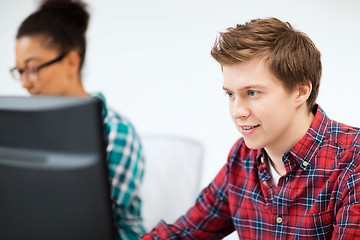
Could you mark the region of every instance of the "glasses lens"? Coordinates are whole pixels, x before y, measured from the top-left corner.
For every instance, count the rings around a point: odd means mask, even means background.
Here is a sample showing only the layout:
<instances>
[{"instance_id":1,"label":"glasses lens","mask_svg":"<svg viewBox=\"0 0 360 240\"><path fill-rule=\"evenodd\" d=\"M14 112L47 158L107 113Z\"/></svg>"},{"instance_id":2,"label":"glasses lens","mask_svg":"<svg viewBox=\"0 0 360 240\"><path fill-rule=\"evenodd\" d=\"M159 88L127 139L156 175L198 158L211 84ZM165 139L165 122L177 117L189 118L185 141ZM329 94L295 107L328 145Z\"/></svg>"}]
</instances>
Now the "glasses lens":
<instances>
[{"instance_id":1,"label":"glasses lens","mask_svg":"<svg viewBox=\"0 0 360 240\"><path fill-rule=\"evenodd\" d=\"M12 77L16 80L21 80L21 75L24 74L24 77L29 81L33 82L37 81L38 75L38 71L37 69L33 69L29 70L29 69L24 70L20 70L16 68L14 68L10 70Z\"/></svg>"},{"instance_id":2,"label":"glasses lens","mask_svg":"<svg viewBox=\"0 0 360 240\"><path fill-rule=\"evenodd\" d=\"M17 80L20 80L21 75L18 69L16 68L14 68L10 70L12 77Z\"/></svg>"}]
</instances>

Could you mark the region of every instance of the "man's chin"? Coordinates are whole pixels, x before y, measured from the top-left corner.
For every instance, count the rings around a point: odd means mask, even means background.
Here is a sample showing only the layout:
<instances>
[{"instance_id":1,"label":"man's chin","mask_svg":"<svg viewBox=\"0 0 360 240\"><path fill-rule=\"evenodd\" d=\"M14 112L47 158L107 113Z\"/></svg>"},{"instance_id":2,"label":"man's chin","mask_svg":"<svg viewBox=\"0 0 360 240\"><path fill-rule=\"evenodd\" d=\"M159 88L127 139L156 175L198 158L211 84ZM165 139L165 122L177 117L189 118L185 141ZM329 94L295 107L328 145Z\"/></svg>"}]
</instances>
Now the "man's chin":
<instances>
[{"instance_id":1,"label":"man's chin","mask_svg":"<svg viewBox=\"0 0 360 240\"><path fill-rule=\"evenodd\" d=\"M246 146L250 149L251 149L255 150L260 149L264 147L258 142L256 142L249 140L248 140L245 138L243 138Z\"/></svg>"}]
</instances>

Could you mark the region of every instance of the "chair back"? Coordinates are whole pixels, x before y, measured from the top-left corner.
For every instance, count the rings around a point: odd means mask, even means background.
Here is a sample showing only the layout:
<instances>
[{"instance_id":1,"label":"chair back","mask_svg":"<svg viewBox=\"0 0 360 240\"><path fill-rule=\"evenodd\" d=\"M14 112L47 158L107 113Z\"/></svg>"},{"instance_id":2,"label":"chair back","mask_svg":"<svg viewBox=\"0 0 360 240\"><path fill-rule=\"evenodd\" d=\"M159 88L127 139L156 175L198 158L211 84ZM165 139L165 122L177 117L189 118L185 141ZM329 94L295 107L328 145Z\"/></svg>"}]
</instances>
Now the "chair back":
<instances>
[{"instance_id":1,"label":"chair back","mask_svg":"<svg viewBox=\"0 0 360 240\"><path fill-rule=\"evenodd\" d=\"M200 184L204 149L202 144L196 141L180 137L161 135L142 135L141 137L145 159L145 171L142 185L140 191L140 195L142 199L142 214L146 230L149 231L158 224L161 219L169 223L173 223L179 217L186 213L189 208L194 205L197 197L200 192Z\"/></svg>"}]
</instances>

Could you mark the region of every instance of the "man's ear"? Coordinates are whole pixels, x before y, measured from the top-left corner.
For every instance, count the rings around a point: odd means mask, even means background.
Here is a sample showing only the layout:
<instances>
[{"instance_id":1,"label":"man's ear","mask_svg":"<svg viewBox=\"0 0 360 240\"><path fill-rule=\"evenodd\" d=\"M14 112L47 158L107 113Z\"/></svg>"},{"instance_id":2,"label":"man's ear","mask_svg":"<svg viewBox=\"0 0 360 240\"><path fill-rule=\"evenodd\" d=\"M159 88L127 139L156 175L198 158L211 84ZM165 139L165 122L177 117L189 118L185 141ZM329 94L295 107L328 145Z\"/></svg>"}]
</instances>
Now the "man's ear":
<instances>
[{"instance_id":1,"label":"man's ear","mask_svg":"<svg viewBox=\"0 0 360 240\"><path fill-rule=\"evenodd\" d=\"M307 81L306 83L302 84L300 84L297 88L297 92L298 94L296 100L299 106L307 101L312 91L312 85L311 81Z\"/></svg>"},{"instance_id":2,"label":"man's ear","mask_svg":"<svg viewBox=\"0 0 360 240\"><path fill-rule=\"evenodd\" d=\"M66 55L65 60L67 72L68 77L73 77L73 76L78 74L79 72L80 62L81 60L79 55L78 52L74 51L71 51Z\"/></svg>"}]
</instances>

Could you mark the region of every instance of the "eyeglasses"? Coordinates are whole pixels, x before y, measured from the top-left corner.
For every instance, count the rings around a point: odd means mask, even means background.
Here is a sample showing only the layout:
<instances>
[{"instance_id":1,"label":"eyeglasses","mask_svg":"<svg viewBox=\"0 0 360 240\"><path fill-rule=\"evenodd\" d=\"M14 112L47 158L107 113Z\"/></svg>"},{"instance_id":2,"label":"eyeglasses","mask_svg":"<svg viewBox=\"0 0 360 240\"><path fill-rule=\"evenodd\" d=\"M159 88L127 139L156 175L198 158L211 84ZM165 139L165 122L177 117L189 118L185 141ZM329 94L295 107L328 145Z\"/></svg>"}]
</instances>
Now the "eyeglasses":
<instances>
[{"instance_id":1,"label":"eyeglasses","mask_svg":"<svg viewBox=\"0 0 360 240\"><path fill-rule=\"evenodd\" d=\"M24 72L26 78L30 81L34 82L37 81L38 77L38 74L39 70L54 63L61 61L65 56L67 54L63 54L58 57L54 59L39 66L35 67L27 68L23 69L19 69L16 67L15 67L11 69L10 70L12 77L17 80L21 80L21 76Z\"/></svg>"}]
</instances>

